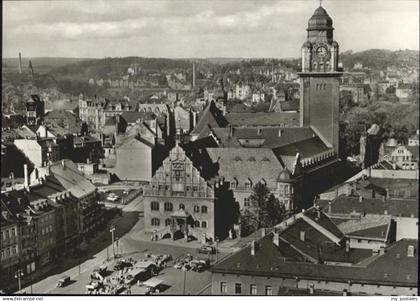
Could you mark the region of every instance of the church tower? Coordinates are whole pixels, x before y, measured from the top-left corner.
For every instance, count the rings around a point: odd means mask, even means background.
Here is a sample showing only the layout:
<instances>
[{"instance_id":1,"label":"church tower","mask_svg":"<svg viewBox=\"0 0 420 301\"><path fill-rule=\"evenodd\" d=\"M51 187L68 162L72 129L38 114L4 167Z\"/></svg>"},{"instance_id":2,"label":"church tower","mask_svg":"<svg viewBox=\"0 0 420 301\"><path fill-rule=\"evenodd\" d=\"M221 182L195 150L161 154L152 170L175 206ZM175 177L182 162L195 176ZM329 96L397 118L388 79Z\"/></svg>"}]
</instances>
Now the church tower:
<instances>
[{"instance_id":1,"label":"church tower","mask_svg":"<svg viewBox=\"0 0 420 301\"><path fill-rule=\"evenodd\" d=\"M308 22L307 35L307 40L302 47L302 61L301 59L302 70L299 74L300 78L300 126L305 127L311 127L314 131L323 141L328 146L332 148L338 153L339 135L339 79L342 74L342 70L338 66L339 47L337 42L333 40L333 23L331 18L323 7L319 6L311 17Z\"/></svg>"}]
</instances>

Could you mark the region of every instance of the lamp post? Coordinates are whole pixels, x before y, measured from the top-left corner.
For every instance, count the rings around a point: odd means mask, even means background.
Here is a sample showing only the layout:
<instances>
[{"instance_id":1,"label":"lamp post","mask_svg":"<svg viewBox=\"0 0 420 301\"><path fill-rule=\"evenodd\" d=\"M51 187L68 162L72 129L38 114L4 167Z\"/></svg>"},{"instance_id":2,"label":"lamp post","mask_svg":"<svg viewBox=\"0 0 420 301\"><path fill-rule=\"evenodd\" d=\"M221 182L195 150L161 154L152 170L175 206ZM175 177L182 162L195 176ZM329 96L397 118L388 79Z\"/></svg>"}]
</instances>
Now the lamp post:
<instances>
[{"instance_id":1,"label":"lamp post","mask_svg":"<svg viewBox=\"0 0 420 301\"><path fill-rule=\"evenodd\" d=\"M218 246L219 240L216 236L216 241L215 239L216 243L216 251L215 249L216 253L216 265L218 262Z\"/></svg>"},{"instance_id":2,"label":"lamp post","mask_svg":"<svg viewBox=\"0 0 420 301\"><path fill-rule=\"evenodd\" d=\"M112 225L110 229L110 231L112 235L112 243L113 255L114 260L115 258L115 254L114 239L114 234L116 227L115 229L115 225Z\"/></svg>"},{"instance_id":3,"label":"lamp post","mask_svg":"<svg viewBox=\"0 0 420 301\"><path fill-rule=\"evenodd\" d=\"M15 273L15 277L18 281L18 288L20 292L21 290L21 279L24 275L23 271L22 269L18 269Z\"/></svg>"}]
</instances>

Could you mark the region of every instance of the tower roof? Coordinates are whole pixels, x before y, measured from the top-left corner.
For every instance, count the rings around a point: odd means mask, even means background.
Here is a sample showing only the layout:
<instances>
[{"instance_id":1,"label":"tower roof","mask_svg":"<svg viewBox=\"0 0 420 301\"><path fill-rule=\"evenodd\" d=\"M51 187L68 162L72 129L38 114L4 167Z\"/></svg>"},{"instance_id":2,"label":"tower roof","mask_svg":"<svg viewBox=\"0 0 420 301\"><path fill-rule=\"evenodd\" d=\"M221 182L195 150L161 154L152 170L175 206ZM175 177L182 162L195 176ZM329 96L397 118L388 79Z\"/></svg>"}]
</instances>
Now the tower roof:
<instances>
[{"instance_id":1,"label":"tower roof","mask_svg":"<svg viewBox=\"0 0 420 301\"><path fill-rule=\"evenodd\" d=\"M333 22L331 18L326 11L322 6L319 6L315 11L310 19L309 18L308 25L308 30L310 30L331 29L332 27Z\"/></svg>"}]
</instances>

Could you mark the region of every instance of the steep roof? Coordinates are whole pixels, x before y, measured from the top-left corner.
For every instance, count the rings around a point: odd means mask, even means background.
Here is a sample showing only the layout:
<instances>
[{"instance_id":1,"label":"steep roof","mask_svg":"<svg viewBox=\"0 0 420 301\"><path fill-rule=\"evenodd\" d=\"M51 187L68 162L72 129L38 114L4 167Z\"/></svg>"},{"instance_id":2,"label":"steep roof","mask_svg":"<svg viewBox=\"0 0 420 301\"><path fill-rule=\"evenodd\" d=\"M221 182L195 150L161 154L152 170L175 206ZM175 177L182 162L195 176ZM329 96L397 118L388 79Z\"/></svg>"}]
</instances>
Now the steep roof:
<instances>
[{"instance_id":1,"label":"steep roof","mask_svg":"<svg viewBox=\"0 0 420 301\"><path fill-rule=\"evenodd\" d=\"M211 128L218 127L223 127L227 126L227 122L221 111L218 109L213 101L211 101L202 113L198 122L191 133L193 135L199 135L202 131L207 129L209 125Z\"/></svg>"},{"instance_id":2,"label":"steep roof","mask_svg":"<svg viewBox=\"0 0 420 301\"><path fill-rule=\"evenodd\" d=\"M60 162L53 164L49 168L50 172L66 190L70 191L74 196L78 198L82 198L90 194L95 192L96 188L89 180L84 177L82 173L78 170L75 164L70 160L65 159Z\"/></svg>"},{"instance_id":3,"label":"steep roof","mask_svg":"<svg viewBox=\"0 0 420 301\"><path fill-rule=\"evenodd\" d=\"M311 138L291 143L282 146L274 149L274 153L278 156L295 156L298 152L301 156L301 158L308 158L329 150L330 150L322 141L319 137L311 137Z\"/></svg>"},{"instance_id":4,"label":"steep roof","mask_svg":"<svg viewBox=\"0 0 420 301\"><path fill-rule=\"evenodd\" d=\"M359 197L341 195L331 202L331 213L335 214L350 214L354 212L362 214L377 214L386 215L384 211L393 216L409 217L412 215L418 218L418 200L414 199L408 200L407 199L403 200L388 199L386 200L370 198L364 198L360 201ZM326 200L317 200L317 202L324 211L328 210L328 205L330 201Z\"/></svg>"},{"instance_id":5,"label":"steep roof","mask_svg":"<svg viewBox=\"0 0 420 301\"><path fill-rule=\"evenodd\" d=\"M242 126L272 126L295 127L299 127L299 113L269 112L258 112L256 113L229 113L225 115L225 117L230 125L239 127Z\"/></svg>"},{"instance_id":6,"label":"steep roof","mask_svg":"<svg viewBox=\"0 0 420 301\"><path fill-rule=\"evenodd\" d=\"M261 147L266 148L276 148L312 138L315 134L311 128L285 128L277 126L271 126L269 127L240 127L212 128L211 130L220 141L221 146L235 147L246 146L246 140L250 140L261 139Z\"/></svg>"},{"instance_id":7,"label":"steep roof","mask_svg":"<svg viewBox=\"0 0 420 301\"><path fill-rule=\"evenodd\" d=\"M156 119L156 115L152 112L141 112L131 111L127 111L123 113L122 112L121 117L128 123L134 123L138 120L140 119L143 120L152 120Z\"/></svg>"},{"instance_id":8,"label":"steep roof","mask_svg":"<svg viewBox=\"0 0 420 301\"><path fill-rule=\"evenodd\" d=\"M288 245L284 244L279 247L275 246L272 241L272 233L258 241L258 247L255 255L251 255L251 246L247 246L231 256L220 262L211 269L212 273L220 273L244 275L251 275L267 277L282 277L333 281L360 283L366 283L396 286L401 285L416 288L418 276L417 270L418 258L418 252L416 251L414 257L407 257L407 249L409 245L413 245L417 248L418 244L417 240L402 239L387 248L385 254L380 256L366 265L352 266L338 266L304 262L302 260L291 258L285 258L284 254ZM359 257L364 258L358 254L355 254L355 258ZM367 250L357 250L361 253Z\"/></svg>"},{"instance_id":9,"label":"steep roof","mask_svg":"<svg viewBox=\"0 0 420 301\"><path fill-rule=\"evenodd\" d=\"M278 172L283 169L283 166L270 149L258 148L259 149L243 148L206 148L206 151L213 163L218 162L218 175L225 177L226 180L231 182L238 181L239 185L244 185L244 183L250 180L255 184L259 181L264 180L269 188L276 187Z\"/></svg>"}]
</instances>

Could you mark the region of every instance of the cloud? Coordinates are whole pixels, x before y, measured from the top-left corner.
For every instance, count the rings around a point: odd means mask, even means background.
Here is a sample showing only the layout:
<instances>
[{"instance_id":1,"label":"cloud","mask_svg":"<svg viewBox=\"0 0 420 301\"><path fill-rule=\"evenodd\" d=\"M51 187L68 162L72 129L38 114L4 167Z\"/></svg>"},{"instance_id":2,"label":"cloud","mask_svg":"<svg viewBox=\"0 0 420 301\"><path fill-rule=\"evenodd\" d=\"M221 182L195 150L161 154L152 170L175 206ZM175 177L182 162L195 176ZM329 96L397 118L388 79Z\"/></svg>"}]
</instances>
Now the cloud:
<instances>
[{"instance_id":1,"label":"cloud","mask_svg":"<svg viewBox=\"0 0 420 301\"><path fill-rule=\"evenodd\" d=\"M117 1L102 1L3 1L3 49L6 56L14 54L21 50L39 56L48 53L53 56L55 50L66 56L78 56L93 53L97 56L120 55L140 55L144 53L160 54L164 56L184 55L209 56L227 55L234 56L249 55L264 56L298 56L300 46L305 38L307 21L318 4L311 1L240 0L220 1L201 0ZM409 48L414 44L417 49L418 41L418 1L398 1L398 6L394 0L348 1L324 1L328 11L334 20L335 34L343 49L378 48L384 47ZM403 29L399 34L397 28Z\"/></svg>"}]
</instances>

